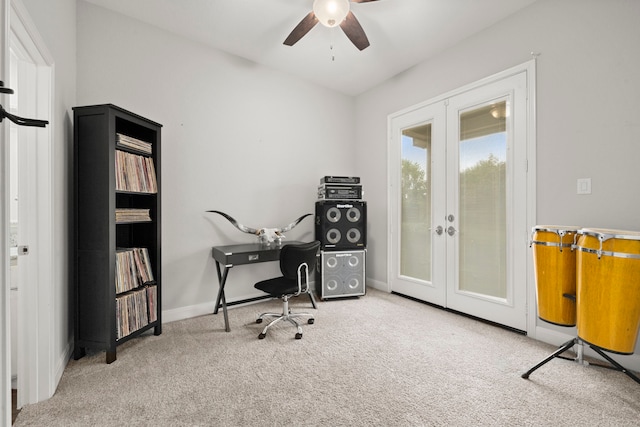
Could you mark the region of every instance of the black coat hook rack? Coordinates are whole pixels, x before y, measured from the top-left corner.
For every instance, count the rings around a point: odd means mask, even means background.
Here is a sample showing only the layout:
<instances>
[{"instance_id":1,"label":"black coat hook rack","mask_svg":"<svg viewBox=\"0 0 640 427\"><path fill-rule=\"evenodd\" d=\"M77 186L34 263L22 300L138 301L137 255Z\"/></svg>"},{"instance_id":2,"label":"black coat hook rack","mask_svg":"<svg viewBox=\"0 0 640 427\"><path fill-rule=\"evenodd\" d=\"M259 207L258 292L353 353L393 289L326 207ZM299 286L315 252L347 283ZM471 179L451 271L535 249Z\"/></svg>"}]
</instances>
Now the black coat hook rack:
<instances>
[{"instance_id":1,"label":"black coat hook rack","mask_svg":"<svg viewBox=\"0 0 640 427\"><path fill-rule=\"evenodd\" d=\"M45 127L49 122L45 120L31 119L27 118L23 118L9 113L0 105L0 123L5 118L6 118L20 126ZM4 87L3 81L0 81L0 93L12 94L14 93L13 89Z\"/></svg>"}]
</instances>

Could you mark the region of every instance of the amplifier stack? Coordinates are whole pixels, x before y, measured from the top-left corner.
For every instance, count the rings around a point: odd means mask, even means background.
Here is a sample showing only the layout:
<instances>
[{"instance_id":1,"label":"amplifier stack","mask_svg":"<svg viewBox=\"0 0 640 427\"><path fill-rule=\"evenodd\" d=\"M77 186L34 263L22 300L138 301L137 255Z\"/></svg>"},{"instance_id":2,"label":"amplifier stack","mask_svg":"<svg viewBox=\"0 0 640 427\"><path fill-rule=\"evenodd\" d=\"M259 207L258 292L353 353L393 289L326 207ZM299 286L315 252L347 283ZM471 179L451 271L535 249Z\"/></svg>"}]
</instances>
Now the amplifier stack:
<instances>
[{"instance_id":1,"label":"amplifier stack","mask_svg":"<svg viewBox=\"0 0 640 427\"><path fill-rule=\"evenodd\" d=\"M360 296L365 294L365 279L367 204L362 198L363 192L359 177L331 176L326 176L321 178L315 210L315 237L321 244L320 266L317 270L317 291L321 299L343 297Z\"/></svg>"}]
</instances>

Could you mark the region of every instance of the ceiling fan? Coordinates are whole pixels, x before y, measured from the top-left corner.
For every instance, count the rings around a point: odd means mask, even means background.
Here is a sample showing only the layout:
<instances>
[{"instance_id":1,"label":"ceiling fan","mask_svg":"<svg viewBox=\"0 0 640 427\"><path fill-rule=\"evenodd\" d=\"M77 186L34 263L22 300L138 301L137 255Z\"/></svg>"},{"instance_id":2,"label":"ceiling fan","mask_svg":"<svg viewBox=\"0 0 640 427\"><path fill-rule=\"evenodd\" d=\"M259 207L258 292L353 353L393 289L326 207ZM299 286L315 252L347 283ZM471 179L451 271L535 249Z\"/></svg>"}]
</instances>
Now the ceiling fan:
<instances>
[{"instance_id":1,"label":"ceiling fan","mask_svg":"<svg viewBox=\"0 0 640 427\"><path fill-rule=\"evenodd\" d=\"M362 27L354 15L350 10L350 1L348 0L314 0L312 11L302 19L285 40L283 44L292 46L297 42L305 35L319 22L324 25L331 28L339 25L345 34L358 49L362 51L370 45L369 41ZM378 0L350 0L354 3L364 3Z\"/></svg>"}]
</instances>

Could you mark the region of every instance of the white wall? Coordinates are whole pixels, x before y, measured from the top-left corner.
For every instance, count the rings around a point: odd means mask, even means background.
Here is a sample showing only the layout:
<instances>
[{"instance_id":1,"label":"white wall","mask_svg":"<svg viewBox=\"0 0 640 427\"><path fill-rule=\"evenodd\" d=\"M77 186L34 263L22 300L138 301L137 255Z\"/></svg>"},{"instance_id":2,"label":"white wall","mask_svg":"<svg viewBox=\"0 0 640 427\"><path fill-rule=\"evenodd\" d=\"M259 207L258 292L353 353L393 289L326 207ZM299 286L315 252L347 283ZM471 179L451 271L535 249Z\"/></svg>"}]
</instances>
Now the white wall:
<instances>
[{"instance_id":1,"label":"white wall","mask_svg":"<svg viewBox=\"0 0 640 427\"><path fill-rule=\"evenodd\" d=\"M640 180L640 82L637 71L640 67L640 54L638 49L640 2L633 0L540 0L524 10L358 97L356 101L356 152L369 154L358 156L358 171L367 187L376 191L367 191L369 206L368 276L382 283L387 281L387 115L529 60L532 52L539 53L537 75L537 223L640 230L638 187ZM576 179L592 177L592 195L576 195ZM555 330L542 321L539 328Z\"/></svg>"},{"instance_id":2,"label":"white wall","mask_svg":"<svg viewBox=\"0 0 640 427\"><path fill-rule=\"evenodd\" d=\"M257 228L283 226L305 213L313 212L319 178L328 174L354 175L354 103L352 99L238 57L191 42L164 31L80 0L78 4L78 78L77 83L78 105L112 103L162 124L162 222L163 310L167 321L212 310L218 288L211 246L239 242L255 242L255 237L240 232L220 216L204 213L210 209L223 210L245 225ZM254 282L278 273L277 262L232 269L227 284L227 299L232 300L263 294L253 288ZM313 219L309 217L287 234L287 239L313 239ZM222 318L211 321L221 328Z\"/></svg>"}]
</instances>

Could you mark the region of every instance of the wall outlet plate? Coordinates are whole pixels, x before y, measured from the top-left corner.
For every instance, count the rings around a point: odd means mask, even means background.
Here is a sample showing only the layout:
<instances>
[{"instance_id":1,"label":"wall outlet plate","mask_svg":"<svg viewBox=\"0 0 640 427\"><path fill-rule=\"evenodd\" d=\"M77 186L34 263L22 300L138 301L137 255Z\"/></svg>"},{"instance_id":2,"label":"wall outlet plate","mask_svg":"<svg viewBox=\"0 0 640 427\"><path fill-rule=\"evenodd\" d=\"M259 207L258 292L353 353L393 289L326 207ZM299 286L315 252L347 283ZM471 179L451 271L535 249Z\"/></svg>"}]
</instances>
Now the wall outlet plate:
<instances>
[{"instance_id":1,"label":"wall outlet plate","mask_svg":"<svg viewBox=\"0 0 640 427\"><path fill-rule=\"evenodd\" d=\"M577 194L582 195L591 194L591 178L579 178L581 179L577 179Z\"/></svg>"}]
</instances>

